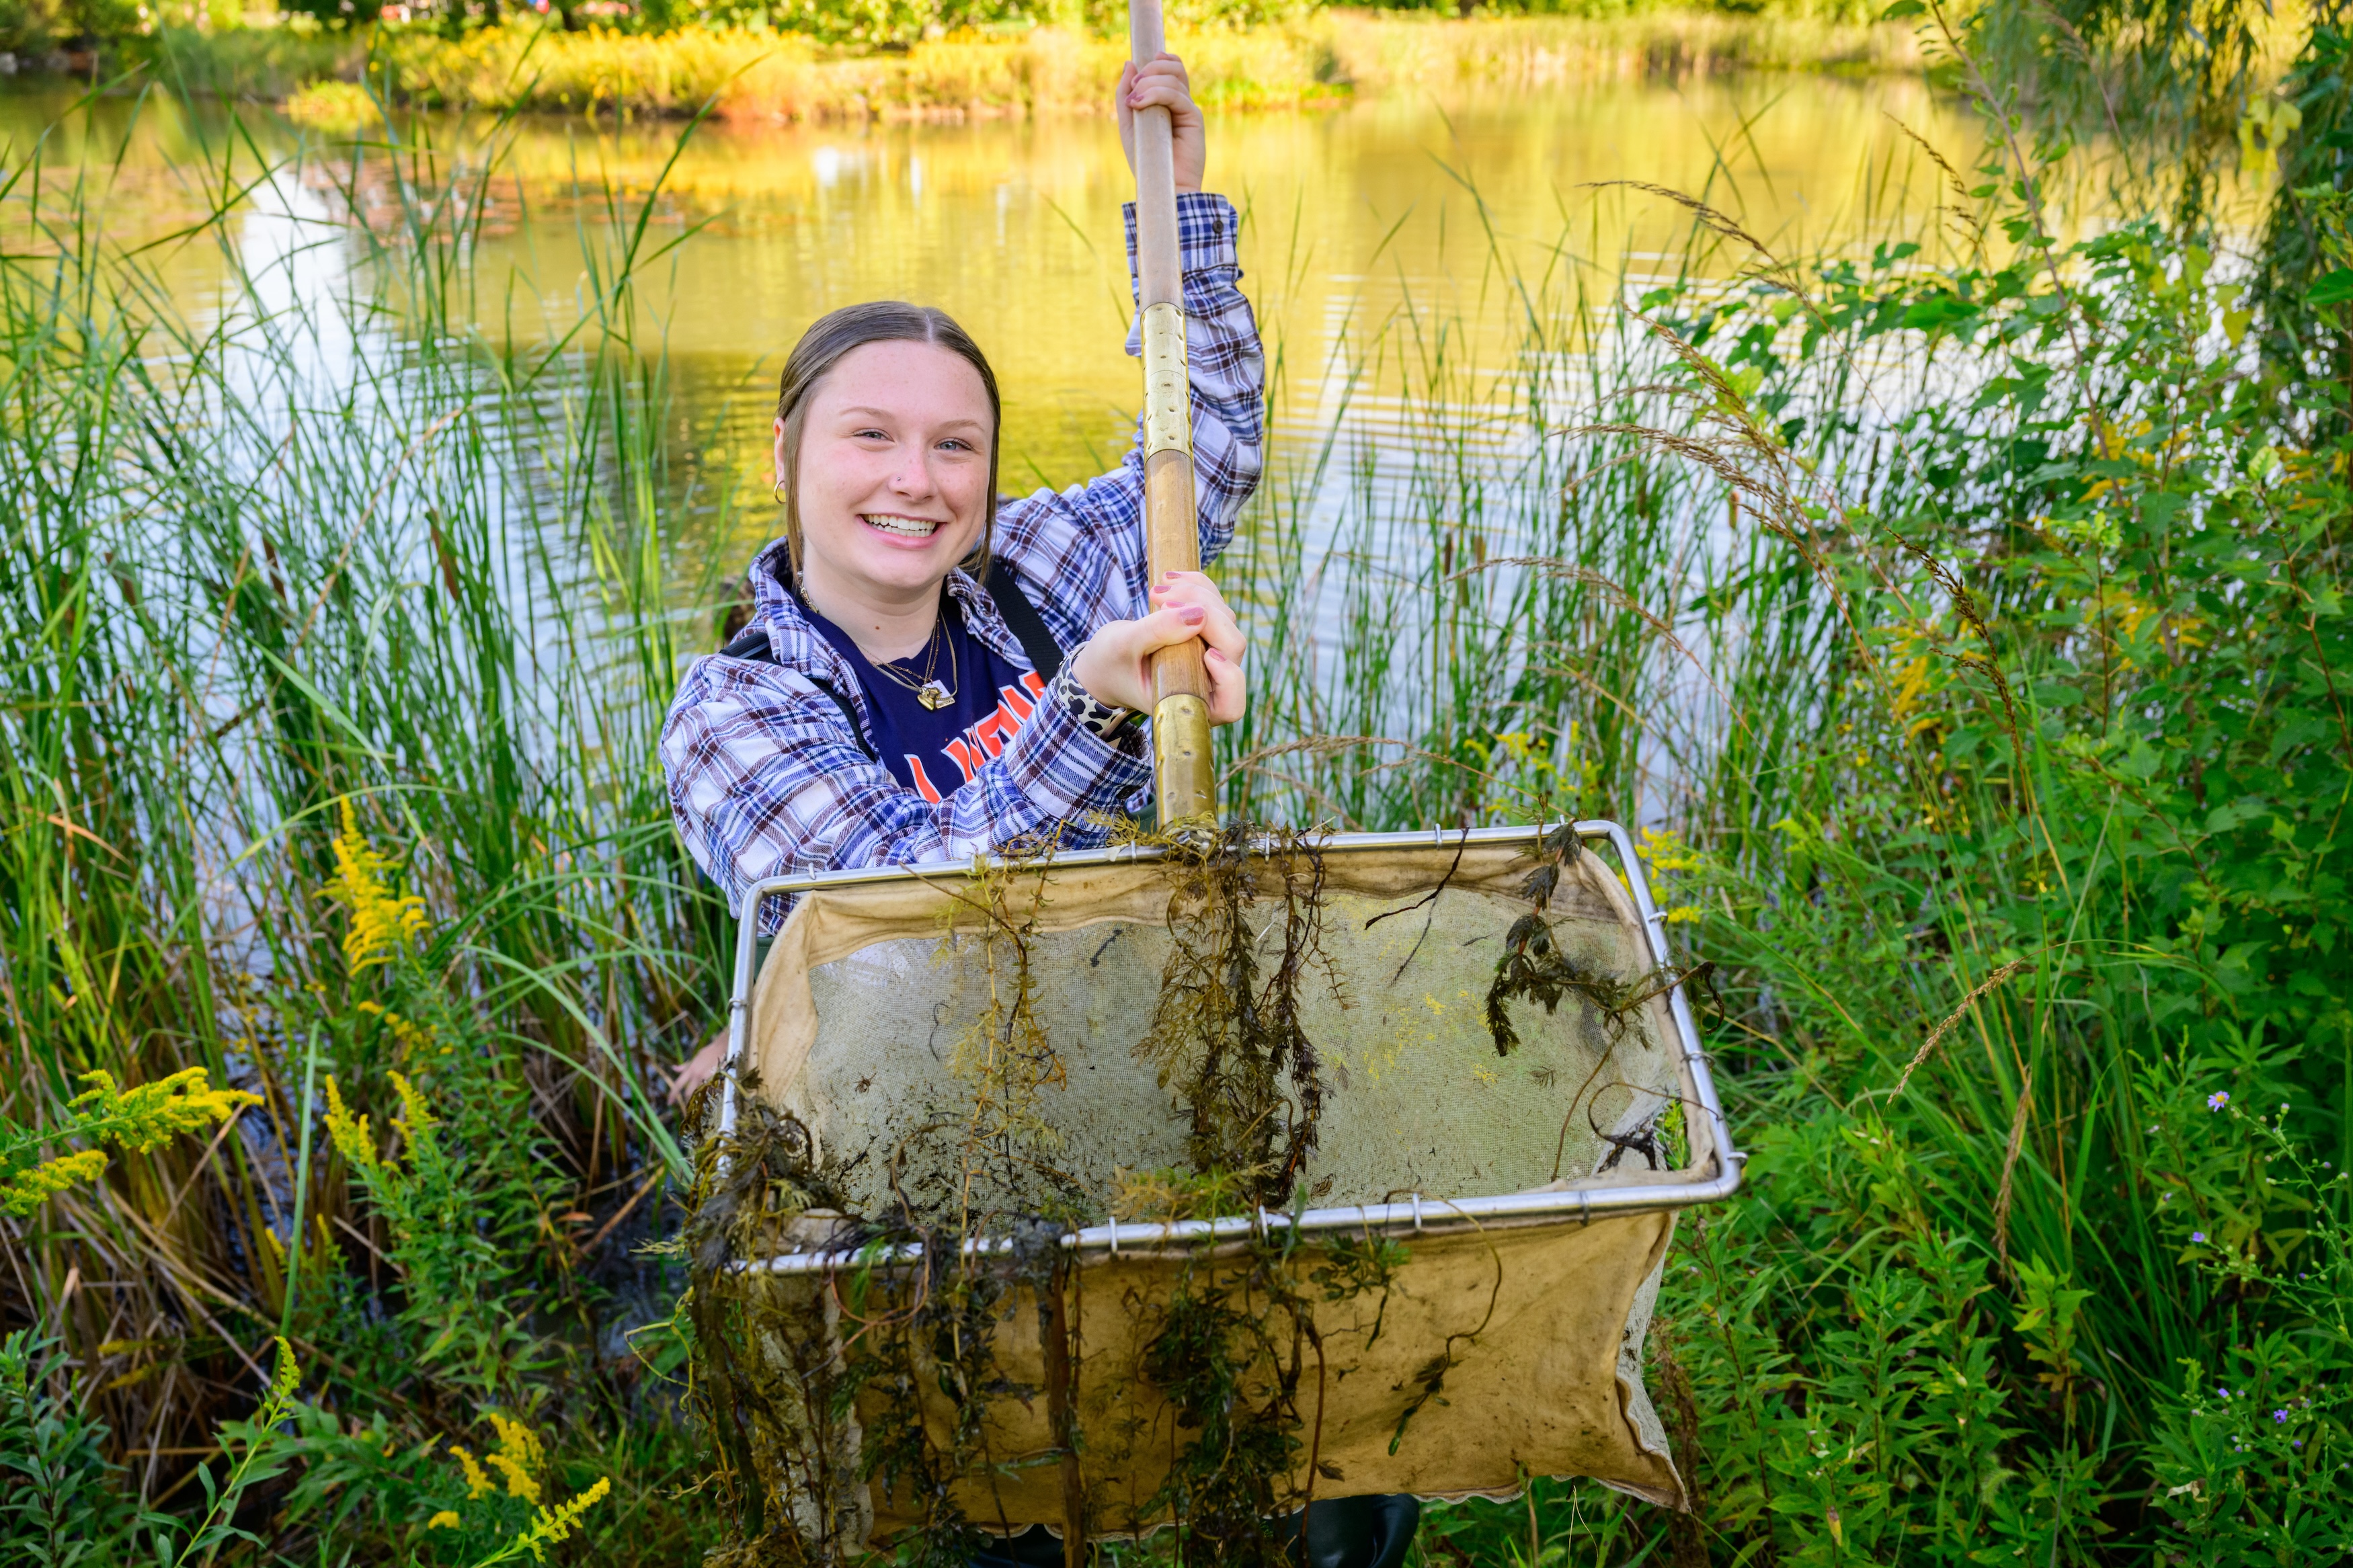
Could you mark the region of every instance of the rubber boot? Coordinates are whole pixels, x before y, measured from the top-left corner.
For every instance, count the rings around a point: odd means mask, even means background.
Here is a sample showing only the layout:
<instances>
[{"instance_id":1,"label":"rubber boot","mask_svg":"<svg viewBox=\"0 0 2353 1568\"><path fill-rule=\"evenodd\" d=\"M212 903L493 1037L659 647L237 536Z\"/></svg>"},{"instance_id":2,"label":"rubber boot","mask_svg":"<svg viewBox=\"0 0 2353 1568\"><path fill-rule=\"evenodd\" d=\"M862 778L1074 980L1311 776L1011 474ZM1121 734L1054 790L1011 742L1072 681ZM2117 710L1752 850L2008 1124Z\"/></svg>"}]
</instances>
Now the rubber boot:
<instances>
[{"instance_id":1,"label":"rubber boot","mask_svg":"<svg viewBox=\"0 0 2353 1568\"><path fill-rule=\"evenodd\" d=\"M1302 1568L1399 1568L1419 1526L1419 1500L1407 1494L1380 1494L1314 1501L1308 1509L1290 1516L1282 1528L1293 1540L1292 1560Z\"/></svg>"},{"instance_id":2,"label":"rubber boot","mask_svg":"<svg viewBox=\"0 0 2353 1568\"><path fill-rule=\"evenodd\" d=\"M1389 1494L1320 1500L1305 1510L1287 1516L1278 1531L1291 1542L1291 1560L1301 1568L1399 1568L1418 1528L1419 1501L1410 1495ZM1011 1536L997 1539L972 1557L973 1568L1061 1568L1064 1558L1063 1543L1042 1526L1033 1526ZM1306 1522L1305 1540L1300 1540L1303 1516Z\"/></svg>"},{"instance_id":3,"label":"rubber boot","mask_svg":"<svg viewBox=\"0 0 2353 1568\"><path fill-rule=\"evenodd\" d=\"M1008 1537L990 1537L990 1545L972 1555L972 1568L1061 1568L1065 1559L1064 1542L1041 1525L1034 1525Z\"/></svg>"}]
</instances>

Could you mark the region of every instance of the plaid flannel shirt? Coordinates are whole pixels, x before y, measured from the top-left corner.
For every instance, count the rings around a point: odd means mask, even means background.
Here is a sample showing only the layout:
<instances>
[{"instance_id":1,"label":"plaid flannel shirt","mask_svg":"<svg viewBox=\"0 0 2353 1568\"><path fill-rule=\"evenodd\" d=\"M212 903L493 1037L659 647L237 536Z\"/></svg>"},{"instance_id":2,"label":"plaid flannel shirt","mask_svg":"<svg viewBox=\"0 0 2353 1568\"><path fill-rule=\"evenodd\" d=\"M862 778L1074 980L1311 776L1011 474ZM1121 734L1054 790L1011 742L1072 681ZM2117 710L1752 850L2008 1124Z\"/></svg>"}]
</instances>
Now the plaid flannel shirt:
<instances>
[{"instance_id":1,"label":"plaid flannel shirt","mask_svg":"<svg viewBox=\"0 0 2353 1568\"><path fill-rule=\"evenodd\" d=\"M1055 703L1042 701L995 759L936 804L900 784L869 752L828 689L846 699L868 736L872 721L853 669L813 626L778 579L785 541L763 548L750 570L754 625L767 629L776 664L706 656L691 665L665 722L660 745L675 822L690 852L738 910L749 884L780 873L929 862L961 862L1022 839L1051 835L1064 847L1093 847L1108 837L1107 816L1139 804L1150 784L1149 740L1133 724L1117 743L1102 739ZM1261 471L1263 358L1250 306L1238 288L1237 214L1222 195L1178 195L1200 546L1205 565L1220 554ZM1104 624L1147 614L1141 419L1136 444L1114 470L1083 485L1001 501L992 542L1063 648L1073 651ZM946 581L973 633L1000 656L1029 668L1021 646L976 582L958 569ZM1131 205L1125 217L1134 297L1134 218ZM1131 330L1126 352L1140 354L1140 325Z\"/></svg>"}]
</instances>

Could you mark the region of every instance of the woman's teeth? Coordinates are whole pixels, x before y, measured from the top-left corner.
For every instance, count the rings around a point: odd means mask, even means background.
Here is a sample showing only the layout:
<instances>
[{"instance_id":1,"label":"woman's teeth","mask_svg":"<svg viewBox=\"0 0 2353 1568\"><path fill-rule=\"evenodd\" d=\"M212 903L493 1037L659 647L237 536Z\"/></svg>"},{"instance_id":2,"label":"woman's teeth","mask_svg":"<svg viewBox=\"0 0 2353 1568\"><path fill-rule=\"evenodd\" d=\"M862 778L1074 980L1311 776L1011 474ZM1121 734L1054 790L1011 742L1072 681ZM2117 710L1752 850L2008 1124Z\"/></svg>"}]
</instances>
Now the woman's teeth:
<instances>
[{"instance_id":1,"label":"woman's teeth","mask_svg":"<svg viewBox=\"0 0 2353 1568\"><path fill-rule=\"evenodd\" d=\"M881 531L910 538L928 538L942 525L934 521L886 514L863 514L863 521Z\"/></svg>"}]
</instances>

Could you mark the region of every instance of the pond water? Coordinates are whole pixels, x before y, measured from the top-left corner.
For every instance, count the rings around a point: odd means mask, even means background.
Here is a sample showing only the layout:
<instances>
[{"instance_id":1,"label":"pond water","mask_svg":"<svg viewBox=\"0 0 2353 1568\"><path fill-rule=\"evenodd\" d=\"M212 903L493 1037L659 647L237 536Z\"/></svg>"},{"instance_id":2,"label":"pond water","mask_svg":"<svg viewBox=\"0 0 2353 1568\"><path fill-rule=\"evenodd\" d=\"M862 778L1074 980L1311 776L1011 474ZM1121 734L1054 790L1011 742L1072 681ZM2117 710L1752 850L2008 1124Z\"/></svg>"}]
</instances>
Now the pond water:
<instances>
[{"instance_id":1,"label":"pond water","mask_svg":"<svg viewBox=\"0 0 2353 1568\"><path fill-rule=\"evenodd\" d=\"M1473 314L1501 300L1507 269L1533 279L1573 258L1602 274L1670 271L1691 222L1683 209L1654 196L1579 189L1591 181L1640 180L1705 196L1776 249L1836 248L1925 226L1938 194L1895 121L1910 122L1966 166L1975 123L1913 82L1780 79L1687 86L1615 84L1461 102L1393 99L1332 111L1221 117L1212 127L1208 184L1245 211L1245 285L1290 375L1283 407L1312 423L1320 377L1345 325L1362 331L1401 309ZM825 310L893 295L942 306L975 331L999 372L1008 412L1005 473L1058 484L1086 476L1123 447L1137 400L1136 368L1121 352L1130 309L1119 212L1130 178L1108 120L838 130L712 130L697 136L669 177L674 222L707 222L648 292L698 413L734 412L727 441L760 447L776 369L802 327ZM553 131L534 131L516 151L526 184L556 184L592 150ZM559 221L521 226L485 255L546 276L570 238ZM628 184L649 183L668 140L647 133L607 139L592 151Z\"/></svg>"},{"instance_id":2,"label":"pond water","mask_svg":"<svg viewBox=\"0 0 2353 1568\"><path fill-rule=\"evenodd\" d=\"M704 126L680 148L680 128L539 121L512 132L474 274L475 311L493 331L569 321L591 282L581 263L581 226L661 184L646 249L688 237L641 275L640 302L668 349L690 466L728 472L744 495L766 489L766 416L782 356L809 320L842 303L892 295L943 306L973 330L995 362L1006 397L1008 487L1083 479L1124 449L1137 401L1137 367L1120 352L1129 312L1119 212L1129 177L1108 118L856 127ZM1620 289L1675 272L1694 228L1690 214L1668 199L1609 182L1641 182L1703 197L1783 256L1928 236L1941 184L1905 126L1967 169L1979 143L1975 118L1915 79L1778 75L1389 97L1329 110L1215 117L1208 183L1243 209L1246 283L1283 377L1276 398L1278 442L1313 440L1330 419L1346 342L1364 342L1400 325L1415 353L1491 362L1519 329L1517 290L1576 279L1606 310ZM307 182L285 182L240 223L248 259L310 248L283 281L285 304L337 284L347 268L314 243L333 212L318 190L334 177L324 165ZM224 126L151 103L132 133L118 192L190 210L199 193L178 181ZM126 136L130 113L102 110L53 132L50 154L67 165ZM0 100L0 133L18 159L66 100L20 95ZM221 286L218 262L197 252L166 261L174 287L198 310ZM295 133L265 110L242 115L264 152L292 152ZM1700 266L1725 274L1745 258L1735 247ZM438 139L463 148L480 129L452 125ZM725 527L732 533L764 527L760 510Z\"/></svg>"}]
</instances>

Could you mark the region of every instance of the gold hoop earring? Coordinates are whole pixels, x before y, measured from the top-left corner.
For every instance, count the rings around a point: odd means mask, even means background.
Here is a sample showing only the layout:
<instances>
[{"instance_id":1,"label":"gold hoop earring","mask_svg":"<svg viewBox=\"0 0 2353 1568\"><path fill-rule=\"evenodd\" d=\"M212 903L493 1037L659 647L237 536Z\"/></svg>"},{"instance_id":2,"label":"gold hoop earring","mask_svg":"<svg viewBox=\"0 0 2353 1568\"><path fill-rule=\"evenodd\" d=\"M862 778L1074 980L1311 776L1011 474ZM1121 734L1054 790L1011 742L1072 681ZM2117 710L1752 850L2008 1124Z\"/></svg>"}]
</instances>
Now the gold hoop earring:
<instances>
[{"instance_id":1,"label":"gold hoop earring","mask_svg":"<svg viewBox=\"0 0 2353 1568\"><path fill-rule=\"evenodd\" d=\"M783 492L786 481L779 478L772 487L772 497L775 504L779 507L786 506L787 500Z\"/></svg>"}]
</instances>

